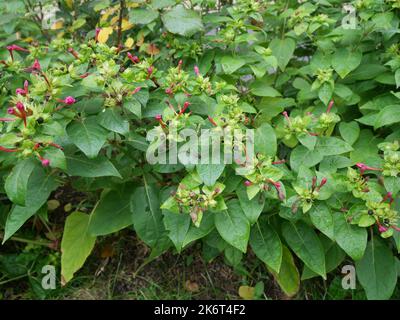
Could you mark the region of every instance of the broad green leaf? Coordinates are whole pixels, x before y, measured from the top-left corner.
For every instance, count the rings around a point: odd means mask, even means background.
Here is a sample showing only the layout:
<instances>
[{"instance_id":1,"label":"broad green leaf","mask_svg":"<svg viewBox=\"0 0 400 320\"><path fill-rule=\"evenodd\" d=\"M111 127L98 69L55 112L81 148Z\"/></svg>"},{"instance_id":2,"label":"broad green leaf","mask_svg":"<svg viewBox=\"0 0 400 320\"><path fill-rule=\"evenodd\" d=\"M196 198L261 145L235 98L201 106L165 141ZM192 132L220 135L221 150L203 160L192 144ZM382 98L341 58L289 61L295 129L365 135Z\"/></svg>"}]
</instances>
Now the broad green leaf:
<instances>
[{"instance_id":1,"label":"broad green leaf","mask_svg":"<svg viewBox=\"0 0 400 320\"><path fill-rule=\"evenodd\" d=\"M247 193L247 188L242 183L236 188L236 192L242 209L250 223L250 224L254 224L258 219L264 207L265 202L265 198L262 193L258 193L255 198L250 200Z\"/></svg>"},{"instance_id":2,"label":"broad green leaf","mask_svg":"<svg viewBox=\"0 0 400 320\"><path fill-rule=\"evenodd\" d=\"M327 238L322 235L320 238L324 248L326 265L326 269L327 273L334 270L342 263L346 256L345 252L334 242ZM303 272L300 280L305 280L319 276L312 271L306 266L304 266Z\"/></svg>"},{"instance_id":3,"label":"broad green leaf","mask_svg":"<svg viewBox=\"0 0 400 320\"><path fill-rule=\"evenodd\" d=\"M47 200L50 194L58 185L55 179L50 173L46 173L44 169L37 166L30 176L27 184L25 200L25 206L14 205L9 214L6 221L3 243L13 235L28 219L34 215Z\"/></svg>"},{"instance_id":4,"label":"broad green leaf","mask_svg":"<svg viewBox=\"0 0 400 320\"><path fill-rule=\"evenodd\" d=\"M104 128L99 125L97 121L97 117L90 117L80 121L75 121L70 124L67 128L67 133L71 141L89 158L95 158L104 144L107 136L107 132Z\"/></svg>"},{"instance_id":5,"label":"broad green leaf","mask_svg":"<svg viewBox=\"0 0 400 320\"><path fill-rule=\"evenodd\" d=\"M271 41L271 42L269 46L272 51L273 55L277 58L278 62L278 65L282 72L283 71L284 71L290 59L292 58L296 45L295 41L290 38L281 39L277 38L276 38Z\"/></svg>"},{"instance_id":6,"label":"broad green leaf","mask_svg":"<svg viewBox=\"0 0 400 320\"><path fill-rule=\"evenodd\" d=\"M121 187L122 190L111 190L103 197L99 201L93 210L90 216L89 228L88 230L89 234L94 236L105 235L116 232L133 224L132 215L130 208L130 197L133 192L133 186L131 185Z\"/></svg>"},{"instance_id":7,"label":"broad green leaf","mask_svg":"<svg viewBox=\"0 0 400 320\"><path fill-rule=\"evenodd\" d=\"M123 135L127 134L129 131L129 122L121 116L120 111L115 107L113 108L108 108L106 109L98 115L98 120L100 125L105 128L111 131L122 134Z\"/></svg>"},{"instance_id":8,"label":"broad green leaf","mask_svg":"<svg viewBox=\"0 0 400 320\"><path fill-rule=\"evenodd\" d=\"M244 253L246 253L247 249L247 244L249 239L250 231L250 224L241 208L238 200L232 200L227 203L228 209L221 212L215 213L215 225L219 233L223 239L234 247L238 249Z\"/></svg>"},{"instance_id":9,"label":"broad green leaf","mask_svg":"<svg viewBox=\"0 0 400 320\"><path fill-rule=\"evenodd\" d=\"M253 95L263 97L272 97L270 98L280 97L282 96L281 93L272 87L270 86L260 84L252 86L251 91Z\"/></svg>"},{"instance_id":10,"label":"broad green leaf","mask_svg":"<svg viewBox=\"0 0 400 320\"><path fill-rule=\"evenodd\" d=\"M81 268L93 249L97 238L88 234L89 215L79 212L74 212L68 216L66 220L61 245L61 266L62 284L64 285L72 279L75 272Z\"/></svg>"},{"instance_id":11,"label":"broad green leaf","mask_svg":"<svg viewBox=\"0 0 400 320\"><path fill-rule=\"evenodd\" d=\"M334 237L336 242L352 259L357 260L361 259L364 254L365 249L367 244L367 232L365 228L361 228L355 225L352 225L346 221L346 219L343 213L333 213L334 229Z\"/></svg>"},{"instance_id":12,"label":"broad green leaf","mask_svg":"<svg viewBox=\"0 0 400 320\"><path fill-rule=\"evenodd\" d=\"M304 263L313 271L320 275L326 280L325 257L323 247L318 237L312 228L303 222L300 221L295 224L290 222L283 223L282 228L282 234L289 246Z\"/></svg>"},{"instance_id":13,"label":"broad green leaf","mask_svg":"<svg viewBox=\"0 0 400 320\"><path fill-rule=\"evenodd\" d=\"M171 212L167 210L163 210L165 228L168 232L168 236L174 244L177 251L181 253L182 247L183 249L185 239L189 230L191 224L191 220L189 214L179 214Z\"/></svg>"},{"instance_id":14,"label":"broad green leaf","mask_svg":"<svg viewBox=\"0 0 400 320\"><path fill-rule=\"evenodd\" d=\"M254 149L255 153L259 152L265 155L275 156L277 151L277 141L274 129L268 123L264 123L259 127L255 130L254 137Z\"/></svg>"},{"instance_id":15,"label":"broad green leaf","mask_svg":"<svg viewBox=\"0 0 400 320\"><path fill-rule=\"evenodd\" d=\"M59 149L54 147L49 147L51 148L47 148L43 156L45 158L49 160L50 160L50 167L62 169L62 170L66 171L67 167L67 164L65 155L63 151Z\"/></svg>"},{"instance_id":16,"label":"broad green leaf","mask_svg":"<svg viewBox=\"0 0 400 320\"><path fill-rule=\"evenodd\" d=\"M192 224L191 224L187 233L185 236L183 243L183 247L185 247L194 241L202 238L208 235L208 234L215 229L214 218L215 214L210 212L206 212L203 214L203 218L201 222L199 227L197 227Z\"/></svg>"},{"instance_id":17,"label":"broad green leaf","mask_svg":"<svg viewBox=\"0 0 400 320\"><path fill-rule=\"evenodd\" d=\"M385 300L391 297L396 286L397 280L397 267L395 258L387 245L380 240L374 238L369 242L364 255L361 260L356 261L356 273L358 279L365 291L368 299L373 300Z\"/></svg>"},{"instance_id":18,"label":"broad green leaf","mask_svg":"<svg viewBox=\"0 0 400 320\"><path fill-rule=\"evenodd\" d=\"M279 273L282 261L282 244L278 235L272 227L265 220L261 220L254 225L251 230L250 239L249 243L256 256L261 260L270 268L275 272Z\"/></svg>"},{"instance_id":19,"label":"broad green leaf","mask_svg":"<svg viewBox=\"0 0 400 320\"><path fill-rule=\"evenodd\" d=\"M353 145L357 140L360 134L360 128L358 123L354 121L346 123L347 122L342 122L339 124L339 128L340 134L345 141L351 145Z\"/></svg>"},{"instance_id":20,"label":"broad green leaf","mask_svg":"<svg viewBox=\"0 0 400 320\"><path fill-rule=\"evenodd\" d=\"M25 205L25 201L27 190L28 185L28 181L33 171L37 165L36 161L32 159L26 159L19 162L15 165L5 181L4 187L8 197L13 203L23 206Z\"/></svg>"},{"instance_id":21,"label":"broad green leaf","mask_svg":"<svg viewBox=\"0 0 400 320\"><path fill-rule=\"evenodd\" d=\"M205 185L209 186L213 186L224 170L225 166L224 162L221 164L199 164L196 166L198 174Z\"/></svg>"},{"instance_id":22,"label":"broad green leaf","mask_svg":"<svg viewBox=\"0 0 400 320\"><path fill-rule=\"evenodd\" d=\"M182 5L178 5L166 13L162 16L162 20L166 29L170 32L176 34L189 37L198 32L203 31L203 24L201 18L195 11L187 9Z\"/></svg>"},{"instance_id":23,"label":"broad green leaf","mask_svg":"<svg viewBox=\"0 0 400 320\"><path fill-rule=\"evenodd\" d=\"M333 54L332 61L332 65L335 70L340 76L341 78L345 78L350 72L354 70L360 65L362 57L362 52L359 50L351 50L348 48L340 48Z\"/></svg>"},{"instance_id":24,"label":"broad green leaf","mask_svg":"<svg viewBox=\"0 0 400 320\"><path fill-rule=\"evenodd\" d=\"M320 203L320 204L313 206L309 212L310 217L312 222L317 229L318 229L328 237L331 239L334 239L334 229L333 218L331 213L329 207L324 204L325 203Z\"/></svg>"},{"instance_id":25,"label":"broad green leaf","mask_svg":"<svg viewBox=\"0 0 400 320\"><path fill-rule=\"evenodd\" d=\"M386 107L378 113L376 120L375 118L374 129L400 122L400 105L391 105Z\"/></svg>"},{"instance_id":26,"label":"broad green leaf","mask_svg":"<svg viewBox=\"0 0 400 320\"><path fill-rule=\"evenodd\" d=\"M319 88L318 92L318 96L322 102L326 105L329 103L332 97L333 92L333 88L330 83L325 83Z\"/></svg>"},{"instance_id":27,"label":"broad green leaf","mask_svg":"<svg viewBox=\"0 0 400 320\"><path fill-rule=\"evenodd\" d=\"M107 176L113 176L121 178L121 176L117 170L111 162L104 156L99 156L94 159L89 159L82 155L74 155L72 156L67 156L67 173L72 176L77 176L91 178Z\"/></svg>"},{"instance_id":28,"label":"broad green leaf","mask_svg":"<svg viewBox=\"0 0 400 320\"><path fill-rule=\"evenodd\" d=\"M245 60L238 57L226 56L224 56L221 60L222 69L223 69L226 74L231 74L233 73L244 65L246 62Z\"/></svg>"},{"instance_id":29,"label":"broad green leaf","mask_svg":"<svg viewBox=\"0 0 400 320\"><path fill-rule=\"evenodd\" d=\"M324 156L328 156L337 155L352 151L353 149L350 144L338 138L334 137L320 137L318 140L315 148L319 151L320 154Z\"/></svg>"},{"instance_id":30,"label":"broad green leaf","mask_svg":"<svg viewBox=\"0 0 400 320\"><path fill-rule=\"evenodd\" d=\"M158 190L154 185L150 185L146 182L144 186L137 188L130 199L134 228L140 238L153 249L161 239L167 235L164 226L162 213L160 209L160 203Z\"/></svg>"},{"instance_id":31,"label":"broad green leaf","mask_svg":"<svg viewBox=\"0 0 400 320\"><path fill-rule=\"evenodd\" d=\"M149 9L149 8L144 9L142 8L138 8L129 11L129 22L133 23L134 24L148 24L152 22L156 19L158 18L158 11Z\"/></svg>"},{"instance_id":32,"label":"broad green leaf","mask_svg":"<svg viewBox=\"0 0 400 320\"><path fill-rule=\"evenodd\" d=\"M302 145L298 145L291 153L290 158L290 164L291 168L295 171L298 171L301 166L304 166L308 168L315 166L317 164L322 161L323 157L323 155L319 152L318 148L311 151Z\"/></svg>"},{"instance_id":33,"label":"broad green leaf","mask_svg":"<svg viewBox=\"0 0 400 320\"><path fill-rule=\"evenodd\" d=\"M282 248L282 260L280 269L279 273L274 272L271 268L267 267L270 272L274 275L274 277L282 290L288 297L292 297L299 291L300 287L300 278L298 270L296 266L292 255L289 249L285 245Z\"/></svg>"}]
</instances>

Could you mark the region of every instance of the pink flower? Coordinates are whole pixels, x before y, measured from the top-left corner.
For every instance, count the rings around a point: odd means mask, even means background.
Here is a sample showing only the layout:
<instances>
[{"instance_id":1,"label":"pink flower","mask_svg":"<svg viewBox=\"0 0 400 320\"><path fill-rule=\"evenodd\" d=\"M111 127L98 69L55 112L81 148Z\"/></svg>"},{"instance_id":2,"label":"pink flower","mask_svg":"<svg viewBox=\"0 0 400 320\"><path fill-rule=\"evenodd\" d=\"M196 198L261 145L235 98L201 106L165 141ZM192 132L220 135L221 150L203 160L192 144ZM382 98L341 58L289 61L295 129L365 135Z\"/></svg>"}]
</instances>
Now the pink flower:
<instances>
[{"instance_id":1,"label":"pink flower","mask_svg":"<svg viewBox=\"0 0 400 320\"><path fill-rule=\"evenodd\" d=\"M25 110L24 106L22 102L18 102L16 103L16 107L20 112L24 112Z\"/></svg>"},{"instance_id":2,"label":"pink flower","mask_svg":"<svg viewBox=\"0 0 400 320\"><path fill-rule=\"evenodd\" d=\"M158 121L162 120L162 118L161 114L157 114L155 117L156 120Z\"/></svg>"},{"instance_id":3,"label":"pink flower","mask_svg":"<svg viewBox=\"0 0 400 320\"><path fill-rule=\"evenodd\" d=\"M95 40L97 43L98 39L98 36L101 30L101 28L96 28L95 33L96 31L95 36Z\"/></svg>"},{"instance_id":4,"label":"pink flower","mask_svg":"<svg viewBox=\"0 0 400 320\"><path fill-rule=\"evenodd\" d=\"M70 105L74 104L76 102L75 98L71 96L67 96L63 101L65 104Z\"/></svg>"},{"instance_id":5,"label":"pink flower","mask_svg":"<svg viewBox=\"0 0 400 320\"><path fill-rule=\"evenodd\" d=\"M183 114L189 106L191 104L189 102L185 102L183 106L183 107L179 113L179 114Z\"/></svg>"},{"instance_id":6,"label":"pink flower","mask_svg":"<svg viewBox=\"0 0 400 320\"><path fill-rule=\"evenodd\" d=\"M128 52L127 55L128 57L134 64L139 63L139 58L137 56L133 56L132 54Z\"/></svg>"},{"instance_id":7,"label":"pink flower","mask_svg":"<svg viewBox=\"0 0 400 320\"><path fill-rule=\"evenodd\" d=\"M199 69L197 65L195 65L194 68L195 75L198 76L200 75L200 73Z\"/></svg>"},{"instance_id":8,"label":"pink flower","mask_svg":"<svg viewBox=\"0 0 400 320\"><path fill-rule=\"evenodd\" d=\"M32 66L32 69L37 71L41 71L41 66L38 60L39 59L35 59L35 60Z\"/></svg>"},{"instance_id":9,"label":"pink flower","mask_svg":"<svg viewBox=\"0 0 400 320\"><path fill-rule=\"evenodd\" d=\"M50 164L50 160L48 159L43 158L42 157L41 162L44 167L48 167Z\"/></svg>"},{"instance_id":10,"label":"pink flower","mask_svg":"<svg viewBox=\"0 0 400 320\"><path fill-rule=\"evenodd\" d=\"M248 180L247 179L244 183L245 186L248 187L252 185L252 182Z\"/></svg>"},{"instance_id":11,"label":"pink flower","mask_svg":"<svg viewBox=\"0 0 400 320\"><path fill-rule=\"evenodd\" d=\"M12 107L11 107L7 109L7 113L11 115L14 115L16 112L14 108Z\"/></svg>"},{"instance_id":12,"label":"pink flower","mask_svg":"<svg viewBox=\"0 0 400 320\"><path fill-rule=\"evenodd\" d=\"M17 88L16 91L16 95L25 95L26 94L25 90L21 88Z\"/></svg>"}]
</instances>

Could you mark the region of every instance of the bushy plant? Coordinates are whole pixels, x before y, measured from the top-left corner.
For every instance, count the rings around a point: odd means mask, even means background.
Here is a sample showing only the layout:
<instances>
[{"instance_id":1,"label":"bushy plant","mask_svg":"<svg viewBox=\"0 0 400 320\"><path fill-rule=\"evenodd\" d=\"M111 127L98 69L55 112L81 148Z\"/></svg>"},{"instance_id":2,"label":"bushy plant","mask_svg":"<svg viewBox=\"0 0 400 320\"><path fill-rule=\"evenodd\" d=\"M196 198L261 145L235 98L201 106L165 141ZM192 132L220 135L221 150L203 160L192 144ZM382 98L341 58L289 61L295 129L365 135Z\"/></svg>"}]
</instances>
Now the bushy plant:
<instances>
[{"instance_id":1,"label":"bushy plant","mask_svg":"<svg viewBox=\"0 0 400 320\"><path fill-rule=\"evenodd\" d=\"M252 1L196 1L155 0L151 1L109 0L83 1L65 0L55 4L51 1L7 1L2 4L1 43L0 173L4 226L3 243L14 236L22 226L38 216L45 221L52 220L47 202L56 191L71 189L85 193L86 198L67 215L61 242L62 283L68 283L90 254L98 238L130 227L151 249L151 259L169 250L181 251L200 241L208 258L223 254L231 265L238 266L250 250L262 261L287 295L294 296L299 289L301 279L324 277L346 261L356 267L357 278L369 299L388 299L392 294L398 278L399 223L400 121L400 71L399 0ZM214 163L149 163L147 154L157 154L163 138L180 146L187 142L186 129L199 133L206 128L215 136L224 131L254 129L254 156L250 162ZM222 147L246 157L246 145L224 141ZM59 8L49 28L46 14L53 4Z\"/></svg>"}]
</instances>

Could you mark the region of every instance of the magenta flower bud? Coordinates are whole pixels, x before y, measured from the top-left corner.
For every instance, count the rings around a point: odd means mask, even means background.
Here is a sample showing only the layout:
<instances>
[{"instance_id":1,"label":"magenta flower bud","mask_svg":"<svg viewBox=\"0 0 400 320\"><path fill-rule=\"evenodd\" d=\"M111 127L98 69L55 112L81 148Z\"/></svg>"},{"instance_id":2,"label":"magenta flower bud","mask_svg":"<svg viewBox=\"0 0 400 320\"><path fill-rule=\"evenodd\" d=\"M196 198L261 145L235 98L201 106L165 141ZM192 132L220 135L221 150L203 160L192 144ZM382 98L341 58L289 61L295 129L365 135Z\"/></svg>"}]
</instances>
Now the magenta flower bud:
<instances>
[{"instance_id":1,"label":"magenta flower bud","mask_svg":"<svg viewBox=\"0 0 400 320\"><path fill-rule=\"evenodd\" d=\"M155 117L156 120L158 121L162 120L162 115L161 114L157 114Z\"/></svg>"},{"instance_id":2,"label":"magenta flower bud","mask_svg":"<svg viewBox=\"0 0 400 320\"><path fill-rule=\"evenodd\" d=\"M26 93L24 89L20 88L17 88L16 91L16 95L25 95L25 93Z\"/></svg>"},{"instance_id":3,"label":"magenta flower bud","mask_svg":"<svg viewBox=\"0 0 400 320\"><path fill-rule=\"evenodd\" d=\"M11 107L7 109L7 113L11 115L14 115L15 113L15 109Z\"/></svg>"},{"instance_id":4,"label":"magenta flower bud","mask_svg":"<svg viewBox=\"0 0 400 320\"><path fill-rule=\"evenodd\" d=\"M379 232L381 232L382 233L387 231L388 229L385 227L381 225L379 227Z\"/></svg>"},{"instance_id":5,"label":"magenta flower bud","mask_svg":"<svg viewBox=\"0 0 400 320\"><path fill-rule=\"evenodd\" d=\"M199 69L197 65L195 65L194 68L195 75L198 76L200 75L200 73Z\"/></svg>"},{"instance_id":6,"label":"magenta flower bud","mask_svg":"<svg viewBox=\"0 0 400 320\"><path fill-rule=\"evenodd\" d=\"M244 183L245 186L248 187L252 185L252 182L248 180L247 179Z\"/></svg>"},{"instance_id":7,"label":"magenta flower bud","mask_svg":"<svg viewBox=\"0 0 400 320\"><path fill-rule=\"evenodd\" d=\"M96 43L98 40L98 36L101 30L101 28L96 28L95 33L95 37Z\"/></svg>"},{"instance_id":8,"label":"magenta flower bud","mask_svg":"<svg viewBox=\"0 0 400 320\"><path fill-rule=\"evenodd\" d=\"M25 109L23 103L19 102L16 103L16 107L19 111L23 112Z\"/></svg>"},{"instance_id":9,"label":"magenta flower bud","mask_svg":"<svg viewBox=\"0 0 400 320\"><path fill-rule=\"evenodd\" d=\"M154 70L152 66L150 66L147 70L149 77L153 72Z\"/></svg>"},{"instance_id":10,"label":"magenta flower bud","mask_svg":"<svg viewBox=\"0 0 400 320\"><path fill-rule=\"evenodd\" d=\"M43 158L42 157L41 162L44 167L48 167L50 164L50 160L48 159Z\"/></svg>"},{"instance_id":11,"label":"magenta flower bud","mask_svg":"<svg viewBox=\"0 0 400 320\"><path fill-rule=\"evenodd\" d=\"M327 180L327 178L323 178L321 181L319 188L320 186L320 188L326 184Z\"/></svg>"},{"instance_id":12,"label":"magenta flower bud","mask_svg":"<svg viewBox=\"0 0 400 320\"><path fill-rule=\"evenodd\" d=\"M367 166L365 164L361 163L356 163L356 166L361 169L363 169Z\"/></svg>"},{"instance_id":13,"label":"magenta flower bud","mask_svg":"<svg viewBox=\"0 0 400 320\"><path fill-rule=\"evenodd\" d=\"M68 105L71 105L75 103L76 102L75 98L71 96L67 96L64 100L64 103Z\"/></svg>"},{"instance_id":14,"label":"magenta flower bud","mask_svg":"<svg viewBox=\"0 0 400 320\"><path fill-rule=\"evenodd\" d=\"M169 95L172 94L172 89L171 88L167 88L165 91L165 93Z\"/></svg>"},{"instance_id":15,"label":"magenta flower bud","mask_svg":"<svg viewBox=\"0 0 400 320\"><path fill-rule=\"evenodd\" d=\"M39 59L35 59L34 64L33 62L32 69L38 71L42 70L41 69L41 66L38 60Z\"/></svg>"}]
</instances>

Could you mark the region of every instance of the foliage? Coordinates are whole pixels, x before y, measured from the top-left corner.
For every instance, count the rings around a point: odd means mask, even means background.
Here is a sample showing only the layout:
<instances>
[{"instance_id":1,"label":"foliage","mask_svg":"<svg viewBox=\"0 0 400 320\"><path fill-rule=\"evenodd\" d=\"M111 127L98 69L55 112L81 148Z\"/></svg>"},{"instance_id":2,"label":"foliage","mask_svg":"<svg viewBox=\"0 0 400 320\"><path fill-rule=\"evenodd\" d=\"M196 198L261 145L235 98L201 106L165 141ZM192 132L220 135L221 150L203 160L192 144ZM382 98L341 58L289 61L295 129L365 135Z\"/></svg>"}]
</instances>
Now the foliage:
<instances>
[{"instance_id":1,"label":"foliage","mask_svg":"<svg viewBox=\"0 0 400 320\"><path fill-rule=\"evenodd\" d=\"M238 266L251 249L273 275L285 293L291 297L298 292L301 280L320 276L324 279L346 260L354 260L359 282L370 299L390 299L396 284L400 243L398 215L400 183L400 130L400 71L399 0L352 0L352 7L340 0L298 1L262 1L240 0L235 3L197 0L188 3L174 0L135 1L59 1L55 20L46 28L46 16L54 2L11 1L2 3L0 69L1 109L0 164L2 201L0 207L4 221L3 243L14 237L21 227L39 215L46 221L53 219L47 203L54 193L69 188L89 195L66 216L63 239L49 239L61 244L62 282L67 283L83 264L98 238L131 227L151 249L150 260L169 250L181 251L200 241L207 256L223 254L231 265ZM160 147L160 139L149 141L145 136L150 132L167 133L167 139L184 146L183 131L189 127L197 131L210 128L215 134L227 129L255 129L255 157L248 167L237 163L205 164L150 164L145 155ZM244 144L233 146L246 155Z\"/></svg>"}]
</instances>

